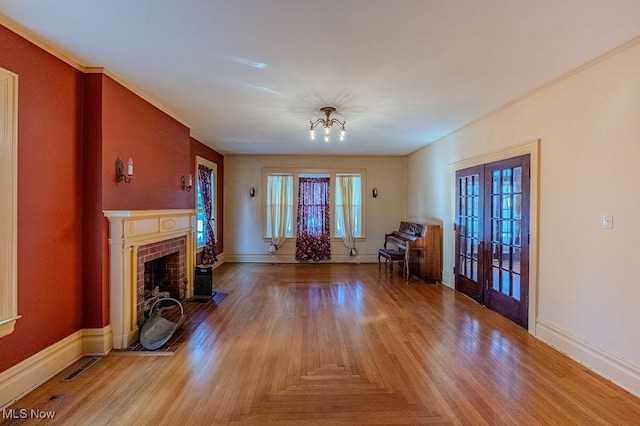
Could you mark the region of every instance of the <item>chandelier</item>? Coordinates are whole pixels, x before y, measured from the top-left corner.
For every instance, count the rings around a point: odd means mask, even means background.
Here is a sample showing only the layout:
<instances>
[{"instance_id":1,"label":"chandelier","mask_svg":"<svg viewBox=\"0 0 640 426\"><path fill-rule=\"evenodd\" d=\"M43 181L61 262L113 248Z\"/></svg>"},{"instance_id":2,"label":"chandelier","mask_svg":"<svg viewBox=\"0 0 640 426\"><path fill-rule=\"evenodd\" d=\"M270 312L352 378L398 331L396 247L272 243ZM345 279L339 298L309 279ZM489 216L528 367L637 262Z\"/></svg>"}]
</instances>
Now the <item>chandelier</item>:
<instances>
[{"instance_id":1,"label":"chandelier","mask_svg":"<svg viewBox=\"0 0 640 426\"><path fill-rule=\"evenodd\" d=\"M330 118L331 113L335 112L336 108L330 106L326 106L319 109L326 115L326 118L319 118L314 121L310 121L310 126L309 130L311 139L314 140L315 138L315 129L320 123L324 129L324 141L329 142L330 129L334 124L338 125L340 141L344 141L345 131L346 133L345 127L346 121L341 121L335 118Z\"/></svg>"}]
</instances>

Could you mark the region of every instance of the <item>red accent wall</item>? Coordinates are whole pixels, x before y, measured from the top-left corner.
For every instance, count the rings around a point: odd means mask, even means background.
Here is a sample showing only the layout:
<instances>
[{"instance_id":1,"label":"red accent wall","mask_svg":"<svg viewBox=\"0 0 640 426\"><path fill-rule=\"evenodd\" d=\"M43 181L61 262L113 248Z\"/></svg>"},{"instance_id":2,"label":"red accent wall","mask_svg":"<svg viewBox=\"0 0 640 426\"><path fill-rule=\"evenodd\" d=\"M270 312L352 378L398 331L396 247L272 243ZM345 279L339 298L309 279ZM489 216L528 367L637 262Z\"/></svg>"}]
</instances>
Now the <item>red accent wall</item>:
<instances>
[{"instance_id":1,"label":"red accent wall","mask_svg":"<svg viewBox=\"0 0 640 426\"><path fill-rule=\"evenodd\" d=\"M0 339L0 373L82 328L101 328L109 324L109 268L108 223L102 210L190 209L195 207L195 193L183 191L179 188L181 175L194 174L196 154L218 163L218 218L222 217L224 157L190 137L188 128L150 104L104 74L84 74L0 25L0 66L19 75L18 151L18 313L23 317L17 321L14 333ZM134 181L130 184L115 182L115 159L134 159ZM218 238L222 247L222 219L218 221Z\"/></svg>"},{"instance_id":2,"label":"red accent wall","mask_svg":"<svg viewBox=\"0 0 640 426\"><path fill-rule=\"evenodd\" d=\"M108 252L104 250L108 243L108 237L105 233L104 226L105 219L102 212L102 74L87 74L84 79L83 102L83 153L82 157L83 171L83 210L82 214L83 220L83 327L92 328L100 328L109 323L109 263Z\"/></svg>"},{"instance_id":3,"label":"red accent wall","mask_svg":"<svg viewBox=\"0 0 640 426\"><path fill-rule=\"evenodd\" d=\"M190 153L190 142L189 129L110 78L103 75L102 158L103 209L109 210L182 209L194 208L194 200L193 193L180 190L181 175L187 176L193 171ZM121 157L125 165L130 157L134 160L134 180L129 184L115 181L115 159Z\"/></svg>"},{"instance_id":4,"label":"red accent wall","mask_svg":"<svg viewBox=\"0 0 640 426\"><path fill-rule=\"evenodd\" d=\"M82 92L83 74L0 25L0 67L18 74L18 255L18 313L23 316L16 324L14 333L0 339L0 372L12 366L78 330L82 325L82 196L81 136L82 128Z\"/></svg>"}]
</instances>

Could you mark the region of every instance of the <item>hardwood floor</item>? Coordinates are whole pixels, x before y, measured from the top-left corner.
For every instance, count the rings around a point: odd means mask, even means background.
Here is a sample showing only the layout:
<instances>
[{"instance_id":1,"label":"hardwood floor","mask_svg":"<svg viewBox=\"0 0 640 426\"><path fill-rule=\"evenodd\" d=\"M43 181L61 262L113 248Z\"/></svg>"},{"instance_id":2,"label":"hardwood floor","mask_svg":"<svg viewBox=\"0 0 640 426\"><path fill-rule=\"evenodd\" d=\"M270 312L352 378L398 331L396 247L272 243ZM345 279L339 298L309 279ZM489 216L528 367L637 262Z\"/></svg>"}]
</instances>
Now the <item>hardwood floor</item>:
<instances>
[{"instance_id":1,"label":"hardwood floor","mask_svg":"<svg viewBox=\"0 0 640 426\"><path fill-rule=\"evenodd\" d=\"M78 366L70 367L11 407L56 412L56 418L42 423L95 425L204 424L259 425L269 423L298 425L307 424L610 424L637 424L640 420L640 400L530 336L526 331L447 287L414 281L407 285L396 267L391 276L376 265L291 265L225 264L214 271L215 289L230 294L172 357L108 354L69 383L61 380ZM24 424L35 421L8 420L6 424Z\"/></svg>"}]
</instances>

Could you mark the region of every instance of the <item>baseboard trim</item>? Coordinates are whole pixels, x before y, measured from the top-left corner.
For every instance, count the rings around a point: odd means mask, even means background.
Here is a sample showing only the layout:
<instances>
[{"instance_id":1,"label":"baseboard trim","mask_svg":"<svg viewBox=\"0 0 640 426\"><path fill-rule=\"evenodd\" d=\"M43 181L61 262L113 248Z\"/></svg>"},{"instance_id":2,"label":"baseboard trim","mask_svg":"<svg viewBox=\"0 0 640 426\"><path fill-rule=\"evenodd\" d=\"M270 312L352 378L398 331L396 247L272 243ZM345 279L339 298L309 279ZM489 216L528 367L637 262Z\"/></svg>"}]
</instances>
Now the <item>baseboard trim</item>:
<instances>
[{"instance_id":1,"label":"baseboard trim","mask_svg":"<svg viewBox=\"0 0 640 426\"><path fill-rule=\"evenodd\" d=\"M82 329L82 348L84 356L103 356L109 353L112 349L113 337L111 325L102 328Z\"/></svg>"},{"instance_id":2,"label":"baseboard trim","mask_svg":"<svg viewBox=\"0 0 640 426\"><path fill-rule=\"evenodd\" d=\"M0 409L4 409L10 404L39 386L83 356L83 331L80 330L59 341L12 367L0 373Z\"/></svg>"},{"instance_id":3,"label":"baseboard trim","mask_svg":"<svg viewBox=\"0 0 640 426\"><path fill-rule=\"evenodd\" d=\"M219 253L221 254L217 254L216 257L218 260L218 261L213 263L213 268L214 270L218 267L225 263L225 261L226 257L224 253Z\"/></svg>"},{"instance_id":4,"label":"baseboard trim","mask_svg":"<svg viewBox=\"0 0 640 426\"><path fill-rule=\"evenodd\" d=\"M583 365L635 395L640 397L640 366L631 363L620 356L581 337L549 321L538 319L537 323L536 334L538 338Z\"/></svg>"},{"instance_id":5,"label":"baseboard trim","mask_svg":"<svg viewBox=\"0 0 640 426\"><path fill-rule=\"evenodd\" d=\"M231 263L302 263L294 259L296 255L290 254L291 255L249 254L230 254L225 257L225 261ZM377 254L362 254L355 256L350 256L347 254L342 255L332 255L330 260L318 262L317 263L378 263L378 258ZM315 263L312 261L308 263Z\"/></svg>"},{"instance_id":6,"label":"baseboard trim","mask_svg":"<svg viewBox=\"0 0 640 426\"><path fill-rule=\"evenodd\" d=\"M452 274L447 272L443 272L443 276L442 283L446 286L451 288L455 288L453 276Z\"/></svg>"},{"instance_id":7,"label":"baseboard trim","mask_svg":"<svg viewBox=\"0 0 640 426\"><path fill-rule=\"evenodd\" d=\"M59 341L28 358L16 365L0 373L0 409L3 409L44 383L76 361L84 356L104 356L112 350L113 335L111 325L100 328L82 329Z\"/></svg>"}]
</instances>

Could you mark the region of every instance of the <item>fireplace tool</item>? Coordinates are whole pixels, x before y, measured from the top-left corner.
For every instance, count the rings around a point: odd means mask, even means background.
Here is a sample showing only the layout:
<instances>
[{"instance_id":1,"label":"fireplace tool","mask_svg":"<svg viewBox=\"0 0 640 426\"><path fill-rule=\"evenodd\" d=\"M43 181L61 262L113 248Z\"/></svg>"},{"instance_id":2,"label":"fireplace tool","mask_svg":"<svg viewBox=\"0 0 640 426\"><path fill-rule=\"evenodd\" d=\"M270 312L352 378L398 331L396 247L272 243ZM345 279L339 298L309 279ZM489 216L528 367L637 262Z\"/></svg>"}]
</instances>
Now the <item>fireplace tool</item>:
<instances>
[{"instance_id":1,"label":"fireplace tool","mask_svg":"<svg viewBox=\"0 0 640 426\"><path fill-rule=\"evenodd\" d=\"M149 317L143 325L140 334L140 342L145 349L154 350L165 344L171 337L177 328L181 326L184 321L185 317L184 311L181 303L177 300L173 298L160 298L151 307L149 311ZM173 322L162 316L164 312L171 308L167 307L160 308L159 302L168 301L177 304L180 308L180 317L177 322Z\"/></svg>"}]
</instances>

